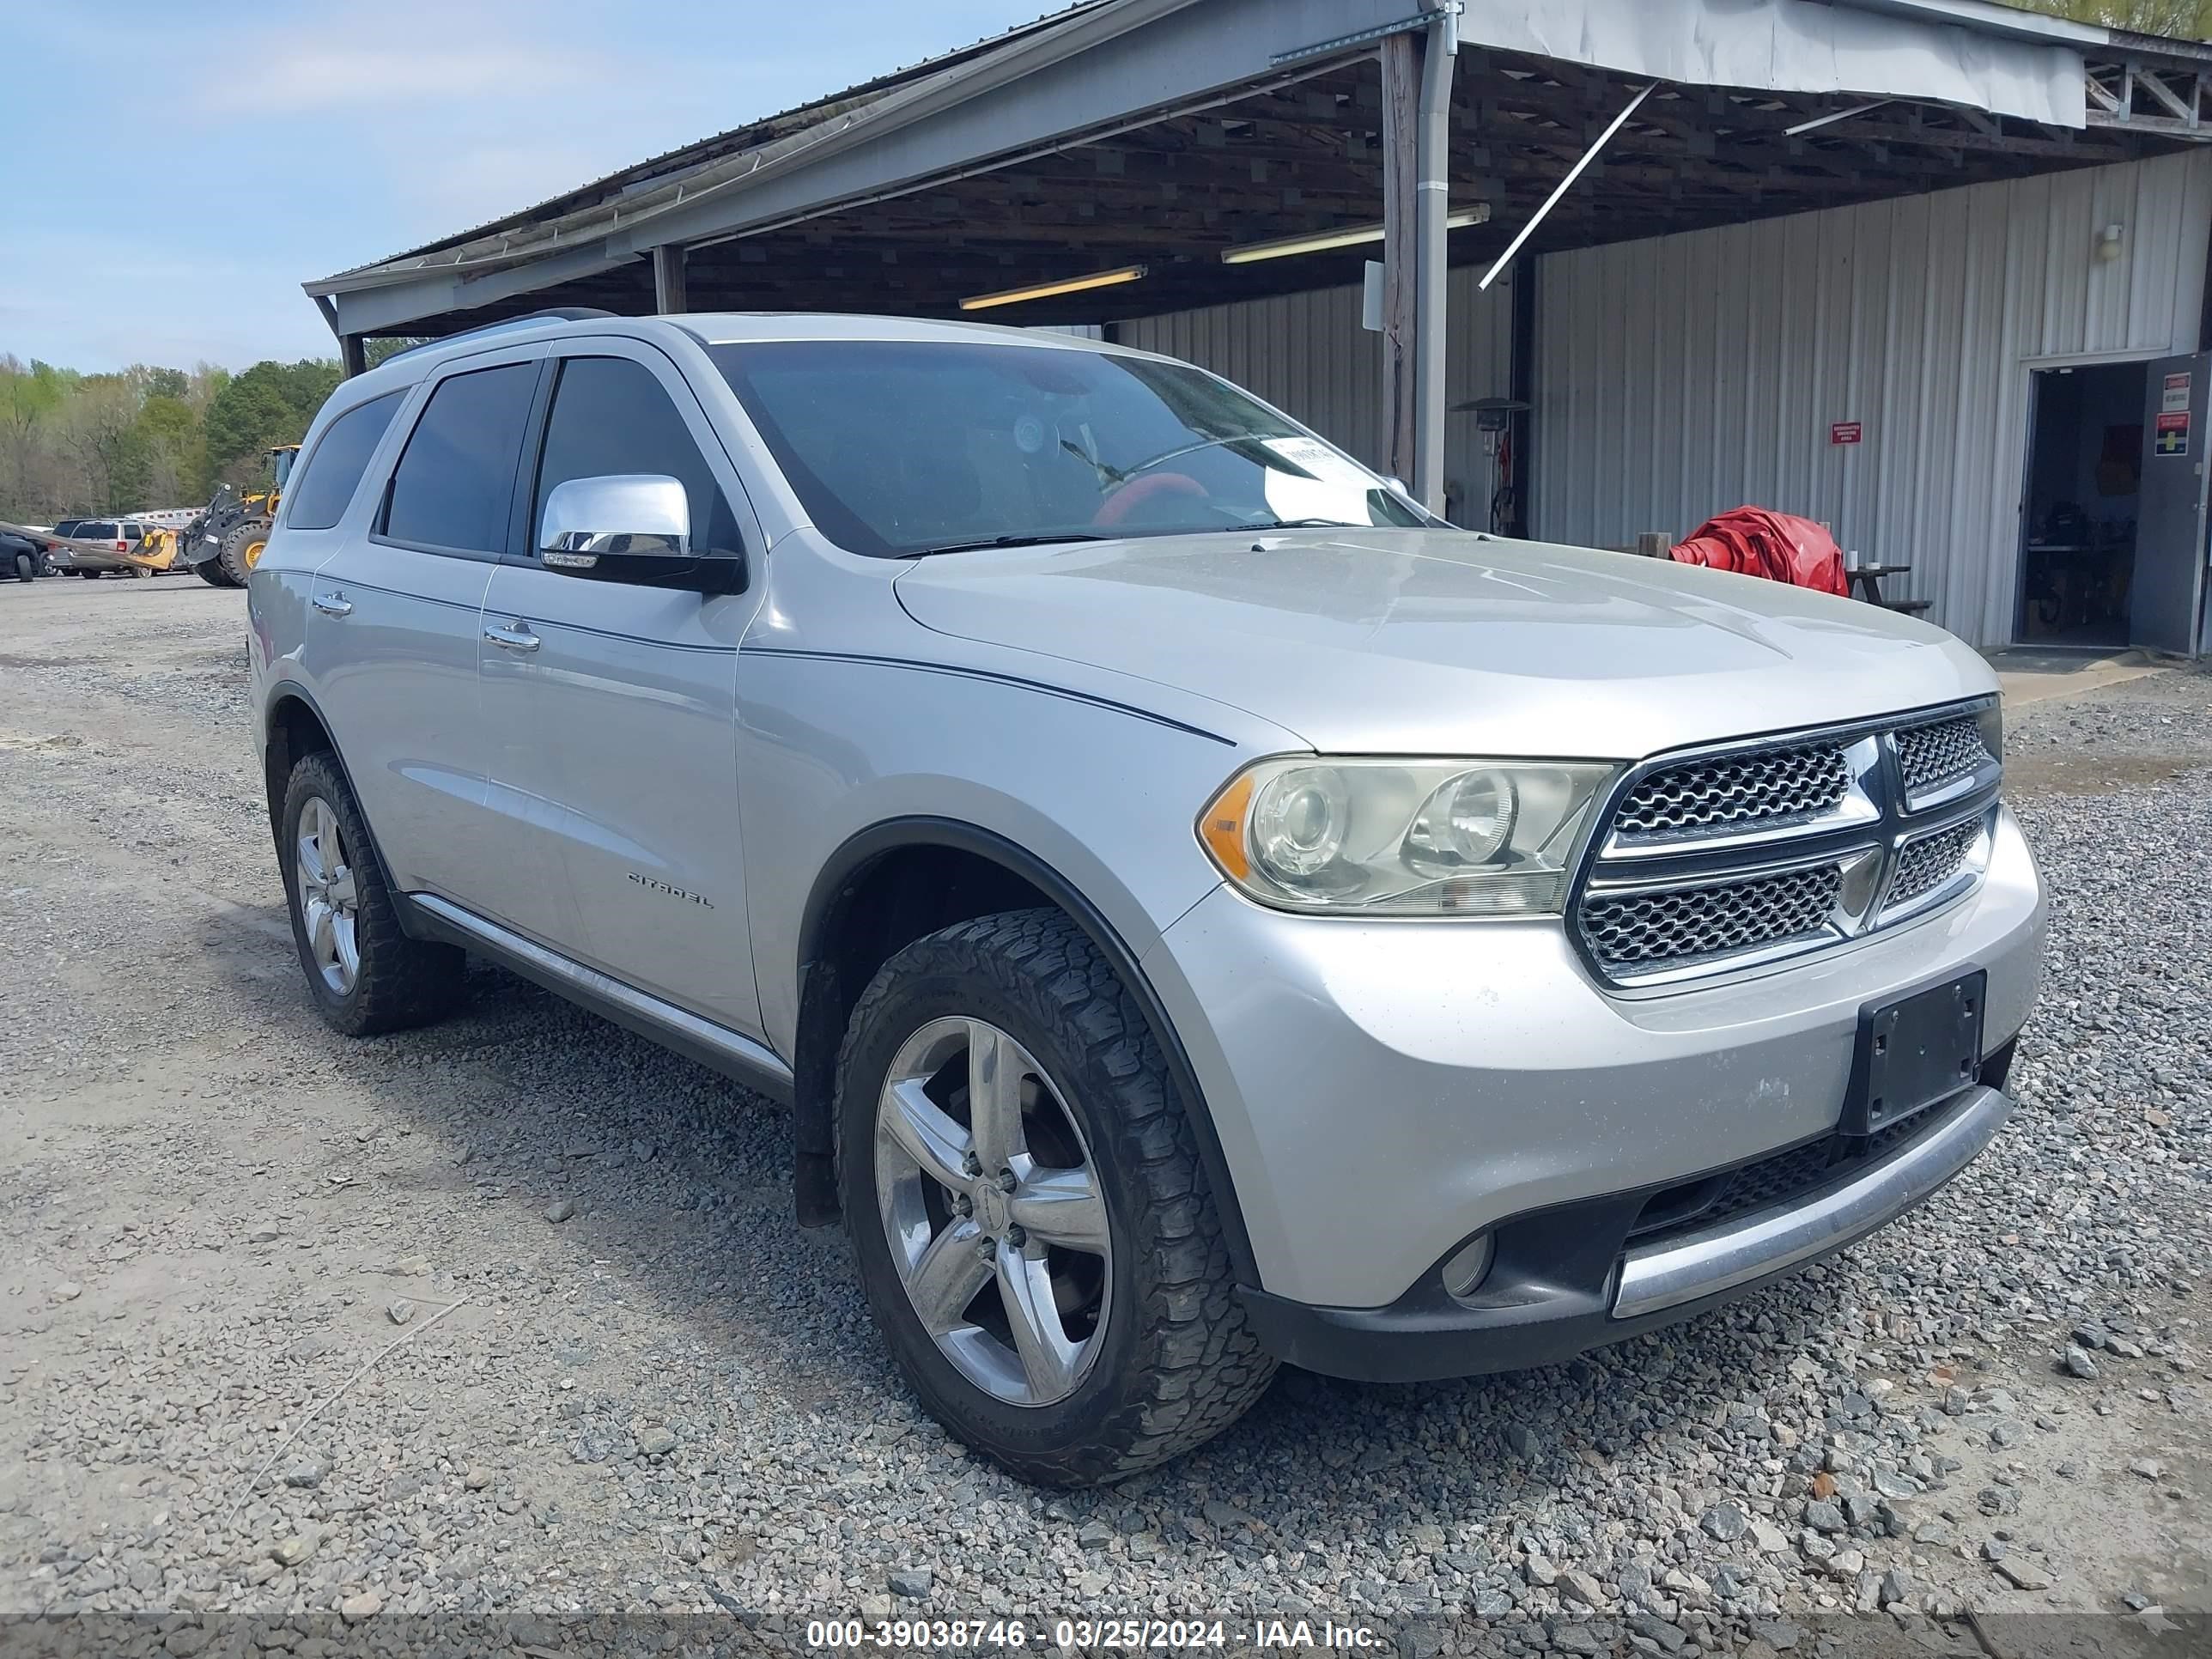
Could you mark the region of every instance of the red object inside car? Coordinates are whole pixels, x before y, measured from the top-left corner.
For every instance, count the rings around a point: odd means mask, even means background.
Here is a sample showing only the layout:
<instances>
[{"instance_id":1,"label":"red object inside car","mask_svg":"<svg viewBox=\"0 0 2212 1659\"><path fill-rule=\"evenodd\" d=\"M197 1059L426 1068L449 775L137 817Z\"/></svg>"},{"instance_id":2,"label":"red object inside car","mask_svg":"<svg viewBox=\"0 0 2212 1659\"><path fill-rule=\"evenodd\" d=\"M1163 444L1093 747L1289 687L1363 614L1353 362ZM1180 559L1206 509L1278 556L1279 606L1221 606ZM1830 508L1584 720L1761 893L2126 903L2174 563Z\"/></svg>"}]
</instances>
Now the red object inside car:
<instances>
[{"instance_id":1,"label":"red object inside car","mask_svg":"<svg viewBox=\"0 0 2212 1659\"><path fill-rule=\"evenodd\" d=\"M1849 595L1843 553L1828 532L1814 520L1746 505L1712 518L1671 550L1671 557L1679 562L1751 574L1841 596Z\"/></svg>"}]
</instances>

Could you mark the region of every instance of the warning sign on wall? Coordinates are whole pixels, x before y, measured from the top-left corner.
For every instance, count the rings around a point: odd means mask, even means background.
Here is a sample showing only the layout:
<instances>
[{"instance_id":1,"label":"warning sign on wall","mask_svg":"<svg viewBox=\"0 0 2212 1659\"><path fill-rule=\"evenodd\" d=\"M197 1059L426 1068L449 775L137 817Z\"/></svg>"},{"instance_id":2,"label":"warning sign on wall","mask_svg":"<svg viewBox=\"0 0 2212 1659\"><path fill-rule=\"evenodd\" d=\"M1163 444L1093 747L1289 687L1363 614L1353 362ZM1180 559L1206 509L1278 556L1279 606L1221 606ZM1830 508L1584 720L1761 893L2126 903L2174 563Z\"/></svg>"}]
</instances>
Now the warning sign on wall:
<instances>
[{"instance_id":1,"label":"warning sign on wall","mask_svg":"<svg viewBox=\"0 0 2212 1659\"><path fill-rule=\"evenodd\" d=\"M1830 432L1831 445L1857 445L1863 441L1863 422L1856 421L1832 422Z\"/></svg>"},{"instance_id":2,"label":"warning sign on wall","mask_svg":"<svg viewBox=\"0 0 2212 1659\"><path fill-rule=\"evenodd\" d=\"M2154 455L2160 457L2184 457L2189 453L2191 429L2191 415L2185 409L2177 412L2163 412L2157 415L2153 448Z\"/></svg>"},{"instance_id":3,"label":"warning sign on wall","mask_svg":"<svg viewBox=\"0 0 2212 1659\"><path fill-rule=\"evenodd\" d=\"M2168 413L2185 413L2189 410L2192 376L2189 372L2165 374L2162 385L2161 411Z\"/></svg>"}]
</instances>

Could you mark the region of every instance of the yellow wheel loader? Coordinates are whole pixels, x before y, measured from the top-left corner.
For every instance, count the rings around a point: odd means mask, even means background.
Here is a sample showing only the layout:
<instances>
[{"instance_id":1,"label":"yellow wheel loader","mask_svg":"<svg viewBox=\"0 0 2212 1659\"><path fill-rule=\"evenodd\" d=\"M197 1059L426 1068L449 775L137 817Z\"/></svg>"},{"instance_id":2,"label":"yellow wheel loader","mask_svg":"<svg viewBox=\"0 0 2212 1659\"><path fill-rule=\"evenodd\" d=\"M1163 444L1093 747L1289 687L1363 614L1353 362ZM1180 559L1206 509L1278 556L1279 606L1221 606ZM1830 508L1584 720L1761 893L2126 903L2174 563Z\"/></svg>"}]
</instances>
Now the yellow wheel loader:
<instances>
[{"instance_id":1,"label":"yellow wheel loader","mask_svg":"<svg viewBox=\"0 0 2212 1659\"><path fill-rule=\"evenodd\" d=\"M179 560L188 563L203 580L219 586L242 586L264 547L285 484L300 453L298 444L273 447L264 452L264 481L260 488L242 493L228 483L220 486L205 512L182 532Z\"/></svg>"}]
</instances>

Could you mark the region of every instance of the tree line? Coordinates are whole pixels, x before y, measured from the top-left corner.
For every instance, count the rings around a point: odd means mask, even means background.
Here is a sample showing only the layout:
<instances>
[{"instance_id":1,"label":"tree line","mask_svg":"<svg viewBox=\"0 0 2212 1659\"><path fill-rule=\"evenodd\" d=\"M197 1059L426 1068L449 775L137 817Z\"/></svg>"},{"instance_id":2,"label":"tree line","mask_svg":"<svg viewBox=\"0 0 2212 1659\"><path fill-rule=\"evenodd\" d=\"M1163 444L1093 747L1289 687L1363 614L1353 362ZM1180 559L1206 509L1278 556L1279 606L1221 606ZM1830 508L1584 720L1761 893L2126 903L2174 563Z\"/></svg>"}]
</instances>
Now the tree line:
<instances>
[{"instance_id":1,"label":"tree line","mask_svg":"<svg viewBox=\"0 0 2212 1659\"><path fill-rule=\"evenodd\" d=\"M2032 9L2083 21L2148 33L2189 39L2212 38L2212 0L2015 0Z\"/></svg>"},{"instance_id":2,"label":"tree line","mask_svg":"<svg viewBox=\"0 0 2212 1659\"><path fill-rule=\"evenodd\" d=\"M48 524L67 516L93 516L204 505L219 481L244 482L258 473L264 448L297 441L342 375L336 360L264 361L236 374L204 363L191 371L138 364L117 373L90 374L0 355L0 520Z\"/></svg>"}]
</instances>

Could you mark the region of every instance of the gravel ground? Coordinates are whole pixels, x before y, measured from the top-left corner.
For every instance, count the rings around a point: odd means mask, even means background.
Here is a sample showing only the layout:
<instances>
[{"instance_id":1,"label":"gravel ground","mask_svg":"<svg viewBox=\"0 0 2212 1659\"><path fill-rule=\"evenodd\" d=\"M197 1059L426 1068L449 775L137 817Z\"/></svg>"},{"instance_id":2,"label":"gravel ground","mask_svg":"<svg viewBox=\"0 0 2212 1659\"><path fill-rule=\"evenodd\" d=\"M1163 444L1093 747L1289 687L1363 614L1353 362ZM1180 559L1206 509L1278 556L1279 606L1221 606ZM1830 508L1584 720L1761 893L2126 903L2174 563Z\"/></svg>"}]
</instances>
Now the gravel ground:
<instances>
[{"instance_id":1,"label":"gravel ground","mask_svg":"<svg viewBox=\"0 0 2212 1659\"><path fill-rule=\"evenodd\" d=\"M1991 1152L1921 1211L1823 1267L1695 1322L1548 1370L1453 1384L1382 1389L1288 1373L1244 1424L1181 1464L1091 1494L1027 1490L948 1441L893 1381L836 1236L790 1224L787 1122L728 1083L485 968L466 1015L428 1032L357 1044L326 1033L300 990L245 725L241 595L171 580L0 589L0 1613L162 1611L141 1633L181 1657L220 1637L226 1612L331 1631L394 1630L410 1614L715 1613L763 1646L796 1645L809 1618L1308 1613L1372 1625L1401 1650L2027 1652L2203 1650L2212 1589L2207 1240L2212 1240L2212 896L2195 857L2212 815L2212 677L2178 672L2024 710L2012 734L2014 793L2054 890L2051 976L2013 1077L2024 1110Z\"/></svg>"}]
</instances>

